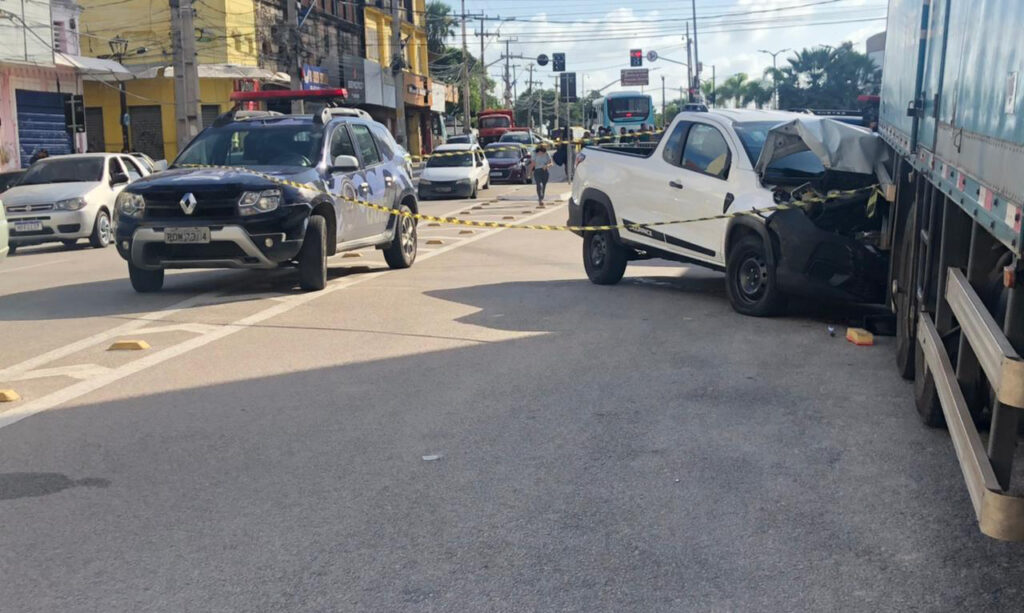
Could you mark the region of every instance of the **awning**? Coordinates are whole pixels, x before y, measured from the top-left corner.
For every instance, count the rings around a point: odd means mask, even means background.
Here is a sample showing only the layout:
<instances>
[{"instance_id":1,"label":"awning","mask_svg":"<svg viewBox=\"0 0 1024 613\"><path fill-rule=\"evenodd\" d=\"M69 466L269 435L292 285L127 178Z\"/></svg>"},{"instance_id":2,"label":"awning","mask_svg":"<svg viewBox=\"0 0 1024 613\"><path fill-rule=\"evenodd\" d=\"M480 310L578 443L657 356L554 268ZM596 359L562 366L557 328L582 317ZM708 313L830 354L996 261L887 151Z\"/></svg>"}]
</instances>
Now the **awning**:
<instances>
[{"instance_id":1,"label":"awning","mask_svg":"<svg viewBox=\"0 0 1024 613\"><path fill-rule=\"evenodd\" d=\"M73 68L81 74L83 78L87 80L106 81L110 80L117 81L129 80L135 78L134 74L118 62L111 60L67 54L58 52L54 54L55 62L58 66L64 66Z\"/></svg>"},{"instance_id":2,"label":"awning","mask_svg":"<svg viewBox=\"0 0 1024 613\"><path fill-rule=\"evenodd\" d=\"M249 79L276 80L278 73L263 68L228 64L201 64L197 66L198 77L203 78ZM173 66L166 66L163 71L164 78L173 78L174 74L174 70Z\"/></svg>"}]
</instances>

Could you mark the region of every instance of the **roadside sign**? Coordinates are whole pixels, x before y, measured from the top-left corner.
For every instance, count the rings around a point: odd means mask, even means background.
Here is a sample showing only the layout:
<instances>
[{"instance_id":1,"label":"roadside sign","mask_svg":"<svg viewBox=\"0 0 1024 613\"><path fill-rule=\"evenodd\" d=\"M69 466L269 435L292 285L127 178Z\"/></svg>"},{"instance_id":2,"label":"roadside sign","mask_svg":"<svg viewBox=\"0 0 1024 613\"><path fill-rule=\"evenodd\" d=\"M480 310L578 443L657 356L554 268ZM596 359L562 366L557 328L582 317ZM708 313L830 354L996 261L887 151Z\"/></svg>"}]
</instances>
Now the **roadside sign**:
<instances>
[{"instance_id":1,"label":"roadside sign","mask_svg":"<svg viewBox=\"0 0 1024 613\"><path fill-rule=\"evenodd\" d=\"M552 53L552 68L554 72L561 72L565 71L565 53Z\"/></svg>"},{"instance_id":2,"label":"roadside sign","mask_svg":"<svg viewBox=\"0 0 1024 613\"><path fill-rule=\"evenodd\" d=\"M647 68L641 68L637 69L621 69L620 81L622 86L647 86L649 83L649 72Z\"/></svg>"},{"instance_id":3,"label":"roadside sign","mask_svg":"<svg viewBox=\"0 0 1024 613\"><path fill-rule=\"evenodd\" d=\"M648 61L653 62L657 60L659 56L656 50L651 50L649 51L648 51L646 56Z\"/></svg>"},{"instance_id":4,"label":"roadside sign","mask_svg":"<svg viewBox=\"0 0 1024 613\"><path fill-rule=\"evenodd\" d=\"M536 61L539 66L545 66L548 64L549 60L548 56L545 54L541 54L537 56Z\"/></svg>"},{"instance_id":5,"label":"roadside sign","mask_svg":"<svg viewBox=\"0 0 1024 613\"><path fill-rule=\"evenodd\" d=\"M578 101L576 89L576 72L564 72L559 75L561 99L570 102L574 102Z\"/></svg>"}]
</instances>

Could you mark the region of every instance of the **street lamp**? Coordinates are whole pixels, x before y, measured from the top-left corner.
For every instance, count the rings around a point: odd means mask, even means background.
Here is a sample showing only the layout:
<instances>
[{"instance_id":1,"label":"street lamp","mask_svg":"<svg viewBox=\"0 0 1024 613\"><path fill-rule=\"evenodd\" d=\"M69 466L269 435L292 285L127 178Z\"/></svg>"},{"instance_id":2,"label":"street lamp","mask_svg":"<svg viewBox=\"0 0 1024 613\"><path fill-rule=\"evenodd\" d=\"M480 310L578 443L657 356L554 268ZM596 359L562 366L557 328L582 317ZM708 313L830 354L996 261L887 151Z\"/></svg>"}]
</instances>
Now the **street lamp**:
<instances>
[{"instance_id":1,"label":"street lamp","mask_svg":"<svg viewBox=\"0 0 1024 613\"><path fill-rule=\"evenodd\" d=\"M125 82L120 78L118 81L120 106L120 120L122 135L123 147L123 151L130 151L129 128L129 122L127 113L126 94ZM119 64L122 64L124 57L127 53L128 41L119 35L108 41L113 57Z\"/></svg>"},{"instance_id":2,"label":"street lamp","mask_svg":"<svg viewBox=\"0 0 1024 613\"><path fill-rule=\"evenodd\" d=\"M777 83L777 77L776 73L777 69L776 64L776 58L779 54L792 50L787 48L773 52L762 49L758 50L759 52L768 54L772 56L773 76L773 94L775 109L778 110L779 106Z\"/></svg>"}]
</instances>

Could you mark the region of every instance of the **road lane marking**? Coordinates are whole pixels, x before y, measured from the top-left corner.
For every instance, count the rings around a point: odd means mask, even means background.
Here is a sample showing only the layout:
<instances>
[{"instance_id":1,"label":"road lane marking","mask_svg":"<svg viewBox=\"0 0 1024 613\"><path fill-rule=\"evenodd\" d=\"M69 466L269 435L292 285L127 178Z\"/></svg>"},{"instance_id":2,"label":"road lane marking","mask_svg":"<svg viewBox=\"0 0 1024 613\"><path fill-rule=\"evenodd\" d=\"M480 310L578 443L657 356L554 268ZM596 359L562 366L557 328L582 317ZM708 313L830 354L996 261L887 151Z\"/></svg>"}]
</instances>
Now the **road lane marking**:
<instances>
[{"instance_id":1,"label":"road lane marking","mask_svg":"<svg viewBox=\"0 0 1024 613\"><path fill-rule=\"evenodd\" d=\"M219 340L269 319L283 314L314 300L361 283L382 277L392 271L383 270L354 277L346 277L328 285L324 290L289 296L272 306L203 334L162 350L147 354L143 357L46 395L4 412L0 412L0 428L6 427L38 413L46 411L81 397L131 375ZM422 261L484 239L506 230L506 228L496 228L431 251L417 258ZM134 324L145 325L146 322L161 319L182 309L179 305L207 295L202 294L176 304L177 308L146 314L153 317L142 322L131 322L125 326ZM112 331L107 331L74 344L87 347L95 343L83 344L88 340L98 337L109 337ZM24 363L47 363L36 358L18 364L19 372L24 372ZM542 211L523 219L528 222L552 211ZM0 372L0 377L12 371L13 367ZM49 355L62 350L56 350L43 355Z\"/></svg>"},{"instance_id":2,"label":"road lane marking","mask_svg":"<svg viewBox=\"0 0 1024 613\"><path fill-rule=\"evenodd\" d=\"M0 274L12 273L35 268L45 266L57 264L65 262L71 261L71 258L67 258L63 259L50 262L46 262L15 268L9 268L2 270L0 270Z\"/></svg>"},{"instance_id":3,"label":"road lane marking","mask_svg":"<svg viewBox=\"0 0 1024 613\"><path fill-rule=\"evenodd\" d=\"M73 365L40 369L24 372L9 381L22 381L43 378L63 376L83 380L91 378L109 371L110 368L94 364L75 364Z\"/></svg>"}]
</instances>

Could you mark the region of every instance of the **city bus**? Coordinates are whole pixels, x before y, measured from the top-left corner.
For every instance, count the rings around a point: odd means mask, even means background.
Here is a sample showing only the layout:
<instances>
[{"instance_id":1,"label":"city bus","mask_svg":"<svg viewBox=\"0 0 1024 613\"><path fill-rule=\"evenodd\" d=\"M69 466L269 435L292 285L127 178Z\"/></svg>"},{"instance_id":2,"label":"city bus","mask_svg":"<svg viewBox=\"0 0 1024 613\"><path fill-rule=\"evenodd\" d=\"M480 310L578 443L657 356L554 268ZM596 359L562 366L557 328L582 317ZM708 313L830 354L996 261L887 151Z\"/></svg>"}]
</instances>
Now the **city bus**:
<instances>
[{"instance_id":1,"label":"city bus","mask_svg":"<svg viewBox=\"0 0 1024 613\"><path fill-rule=\"evenodd\" d=\"M618 133L621 128L625 127L627 131L634 130L639 130L641 124L645 124L650 130L655 124L655 107L651 96L636 92L624 91L611 93L602 98L595 100L593 104L595 115L593 127L594 132L600 127L608 128Z\"/></svg>"}]
</instances>

